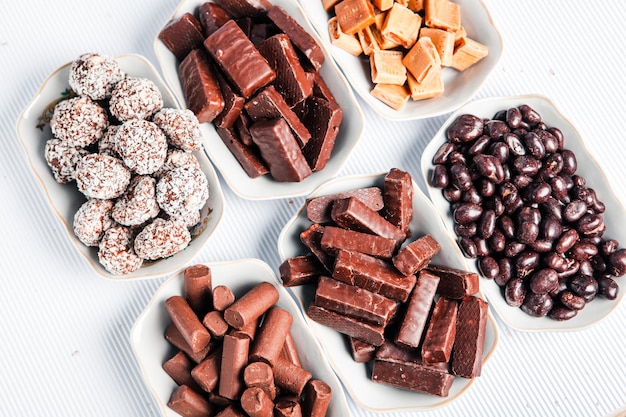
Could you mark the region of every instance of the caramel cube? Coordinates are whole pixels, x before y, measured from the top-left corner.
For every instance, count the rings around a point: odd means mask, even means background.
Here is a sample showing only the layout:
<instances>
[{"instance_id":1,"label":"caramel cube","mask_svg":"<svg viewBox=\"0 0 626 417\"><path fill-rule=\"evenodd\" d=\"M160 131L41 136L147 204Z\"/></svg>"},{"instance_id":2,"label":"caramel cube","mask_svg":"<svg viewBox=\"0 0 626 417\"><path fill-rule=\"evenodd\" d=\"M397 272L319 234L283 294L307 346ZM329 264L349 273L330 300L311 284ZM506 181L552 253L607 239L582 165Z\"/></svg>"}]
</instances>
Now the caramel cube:
<instances>
[{"instance_id":1,"label":"caramel cube","mask_svg":"<svg viewBox=\"0 0 626 417\"><path fill-rule=\"evenodd\" d=\"M452 62L452 58L455 45L455 34L441 29L431 28L426 27L421 29L420 33L420 37L429 37L435 46L440 56L442 66L450 66Z\"/></svg>"},{"instance_id":2,"label":"caramel cube","mask_svg":"<svg viewBox=\"0 0 626 417\"><path fill-rule=\"evenodd\" d=\"M424 10L424 4L425 0L408 0L406 6L411 10L416 13L421 12Z\"/></svg>"},{"instance_id":3,"label":"caramel cube","mask_svg":"<svg viewBox=\"0 0 626 417\"><path fill-rule=\"evenodd\" d=\"M375 16L375 21L374 25L375 29L374 33L376 34L379 42L380 49L386 50L395 48L401 45L398 43L391 39L385 38L382 34L382 30L383 26L387 13L378 11Z\"/></svg>"},{"instance_id":4,"label":"caramel cube","mask_svg":"<svg viewBox=\"0 0 626 417\"><path fill-rule=\"evenodd\" d=\"M466 37L461 39L455 48L452 59L451 67L459 71L463 71L470 67L488 55L488 48L484 45L470 38Z\"/></svg>"},{"instance_id":5,"label":"caramel cube","mask_svg":"<svg viewBox=\"0 0 626 417\"><path fill-rule=\"evenodd\" d=\"M461 18L460 5L448 0L424 0L425 18L425 22L426 26L447 30L453 32L459 29L461 24Z\"/></svg>"},{"instance_id":6,"label":"caramel cube","mask_svg":"<svg viewBox=\"0 0 626 417\"><path fill-rule=\"evenodd\" d=\"M394 4L394 0L372 0L373 5L378 9L381 11L385 11L391 8Z\"/></svg>"},{"instance_id":7,"label":"caramel cube","mask_svg":"<svg viewBox=\"0 0 626 417\"><path fill-rule=\"evenodd\" d=\"M378 99L390 107L396 110L401 110L409 99L410 94L406 86L394 84L376 84L374 88L371 91L372 96Z\"/></svg>"},{"instance_id":8,"label":"caramel cube","mask_svg":"<svg viewBox=\"0 0 626 417\"><path fill-rule=\"evenodd\" d=\"M361 44L359 40L355 35L349 35L342 31L339 25L336 15L328 21L329 33L332 44L346 51L355 56L359 56L363 51Z\"/></svg>"},{"instance_id":9,"label":"caramel cube","mask_svg":"<svg viewBox=\"0 0 626 417\"><path fill-rule=\"evenodd\" d=\"M339 24L343 31L348 34L355 34L359 31L373 24L375 19L375 14L373 5L367 0L343 0L335 6L335 13L339 21Z\"/></svg>"},{"instance_id":10,"label":"caramel cube","mask_svg":"<svg viewBox=\"0 0 626 417\"><path fill-rule=\"evenodd\" d=\"M407 49L411 48L417 39L421 24L421 17L406 7L394 2L393 7L388 11L381 32L384 38L392 40Z\"/></svg>"},{"instance_id":11,"label":"caramel cube","mask_svg":"<svg viewBox=\"0 0 626 417\"><path fill-rule=\"evenodd\" d=\"M441 70L432 76L427 78L423 83L419 83L410 73L407 76L408 87L413 100L421 100L435 97L441 95L444 91L444 85L441 73Z\"/></svg>"},{"instance_id":12,"label":"caramel cube","mask_svg":"<svg viewBox=\"0 0 626 417\"><path fill-rule=\"evenodd\" d=\"M420 37L413 47L408 52L403 59L403 63L418 82L422 83L430 76L441 70L441 61L436 48L432 41L429 37Z\"/></svg>"},{"instance_id":13,"label":"caramel cube","mask_svg":"<svg viewBox=\"0 0 626 417\"><path fill-rule=\"evenodd\" d=\"M322 0L322 5L325 11L327 11L327 12L334 8L336 4L340 2L342 0Z\"/></svg>"},{"instance_id":14,"label":"caramel cube","mask_svg":"<svg viewBox=\"0 0 626 417\"><path fill-rule=\"evenodd\" d=\"M375 25L371 25L357 32L357 37L361 45L364 54L369 56L376 50L380 50L381 48L379 43L379 39L381 38L380 34L376 28Z\"/></svg>"},{"instance_id":15,"label":"caramel cube","mask_svg":"<svg viewBox=\"0 0 626 417\"><path fill-rule=\"evenodd\" d=\"M381 83L386 84L393 84L402 85L406 82L407 76L406 68L402 63L403 53L400 51L394 51L376 50L370 55L371 77L373 82L377 84Z\"/></svg>"}]
</instances>

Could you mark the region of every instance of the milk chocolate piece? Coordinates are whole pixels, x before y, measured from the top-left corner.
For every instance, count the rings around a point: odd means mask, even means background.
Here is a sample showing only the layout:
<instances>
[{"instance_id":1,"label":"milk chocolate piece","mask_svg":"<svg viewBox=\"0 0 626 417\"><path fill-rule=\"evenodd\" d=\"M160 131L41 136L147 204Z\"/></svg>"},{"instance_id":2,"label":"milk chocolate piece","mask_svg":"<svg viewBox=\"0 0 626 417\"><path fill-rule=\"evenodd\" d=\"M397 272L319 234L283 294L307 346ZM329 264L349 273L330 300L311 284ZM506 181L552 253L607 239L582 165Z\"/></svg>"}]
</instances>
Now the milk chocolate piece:
<instances>
[{"instance_id":1,"label":"milk chocolate piece","mask_svg":"<svg viewBox=\"0 0 626 417\"><path fill-rule=\"evenodd\" d=\"M422 355L422 360L427 363L440 362L449 362L455 338L457 317L458 301L440 297L436 302L421 349Z\"/></svg>"},{"instance_id":2,"label":"milk chocolate piece","mask_svg":"<svg viewBox=\"0 0 626 417\"><path fill-rule=\"evenodd\" d=\"M398 301L405 302L408 298L416 282L415 275L405 276L397 272L391 264L383 260L362 253L346 251L339 251L335 260L334 269L332 275L334 278L352 285L355 285L370 291Z\"/></svg>"},{"instance_id":3,"label":"milk chocolate piece","mask_svg":"<svg viewBox=\"0 0 626 417\"><path fill-rule=\"evenodd\" d=\"M380 325L375 325L368 323L337 313L331 311L310 303L307 312L308 316L314 321L337 331L348 336L355 338L375 346L380 346L384 341L384 326Z\"/></svg>"},{"instance_id":4,"label":"milk chocolate piece","mask_svg":"<svg viewBox=\"0 0 626 417\"><path fill-rule=\"evenodd\" d=\"M292 42L308 60L315 69L319 70L324 62L325 58L322 48L308 32L291 16L282 8L275 4L267 13L268 18L281 30L290 38Z\"/></svg>"},{"instance_id":5,"label":"milk chocolate piece","mask_svg":"<svg viewBox=\"0 0 626 417\"><path fill-rule=\"evenodd\" d=\"M199 6L198 13L199 20L203 28L204 37L207 37L214 32L225 23L232 18L224 9L217 4L211 1L207 1Z\"/></svg>"},{"instance_id":6,"label":"milk chocolate piece","mask_svg":"<svg viewBox=\"0 0 626 417\"><path fill-rule=\"evenodd\" d=\"M191 376L191 370L197 365L182 351L178 351L175 355L163 363L162 368L178 385L186 385L195 390L201 389L200 388Z\"/></svg>"},{"instance_id":7,"label":"milk chocolate piece","mask_svg":"<svg viewBox=\"0 0 626 417\"><path fill-rule=\"evenodd\" d=\"M170 297L164 302L169 316L176 327L180 332L192 351L196 354L206 348L211 338L209 332L202 324L195 313L183 297L176 295Z\"/></svg>"},{"instance_id":8,"label":"milk chocolate piece","mask_svg":"<svg viewBox=\"0 0 626 417\"><path fill-rule=\"evenodd\" d=\"M326 271L324 267L314 255L302 255L286 259L279 267L279 271L283 286L288 287L315 283L321 274L325 273Z\"/></svg>"},{"instance_id":9,"label":"milk chocolate piece","mask_svg":"<svg viewBox=\"0 0 626 417\"><path fill-rule=\"evenodd\" d=\"M404 363L414 363L443 372L449 373L449 364L443 362L427 363L423 362L420 351L415 349L411 350L406 350L401 348L396 344L390 340L386 340L377 350L375 354L375 359L377 359L389 362Z\"/></svg>"},{"instance_id":10,"label":"milk chocolate piece","mask_svg":"<svg viewBox=\"0 0 626 417\"><path fill-rule=\"evenodd\" d=\"M214 309L218 311L222 312L232 304L235 300L235 296L231 289L224 285L219 285L214 287L212 292L213 296Z\"/></svg>"},{"instance_id":11,"label":"milk chocolate piece","mask_svg":"<svg viewBox=\"0 0 626 417\"><path fill-rule=\"evenodd\" d=\"M312 373L284 359L279 359L273 367L274 377L275 384L282 389L299 396L301 395L307 383L312 377Z\"/></svg>"},{"instance_id":12,"label":"milk chocolate piece","mask_svg":"<svg viewBox=\"0 0 626 417\"><path fill-rule=\"evenodd\" d=\"M270 282L261 282L242 296L224 311L224 318L228 324L237 329L241 329L247 324L255 321L278 301L279 295L275 287Z\"/></svg>"},{"instance_id":13,"label":"milk chocolate piece","mask_svg":"<svg viewBox=\"0 0 626 417\"><path fill-rule=\"evenodd\" d=\"M406 349L417 348L420 344L421 339L424 332L439 281L440 278L425 271L421 271L418 278L405 310L405 314L397 334L394 340L396 344Z\"/></svg>"},{"instance_id":14,"label":"milk chocolate piece","mask_svg":"<svg viewBox=\"0 0 626 417\"><path fill-rule=\"evenodd\" d=\"M216 76L216 72L205 51L201 49L194 49L181 61L178 72L187 107L195 114L200 123L211 122L224 109L224 100Z\"/></svg>"},{"instance_id":15,"label":"milk chocolate piece","mask_svg":"<svg viewBox=\"0 0 626 417\"><path fill-rule=\"evenodd\" d=\"M272 177L279 182L298 182L303 180L311 175L311 171L291 130L285 119L273 119L271 120L260 120L254 123L250 128L250 132L254 142L258 147L264 161L268 164Z\"/></svg>"},{"instance_id":16,"label":"milk chocolate piece","mask_svg":"<svg viewBox=\"0 0 626 417\"><path fill-rule=\"evenodd\" d=\"M385 177L384 184L384 194L385 216L389 221L400 229L405 232L406 236L410 236L409 225L413 216L413 207L412 203L413 195L413 182L410 174L393 167Z\"/></svg>"},{"instance_id":17,"label":"milk chocolate piece","mask_svg":"<svg viewBox=\"0 0 626 417\"><path fill-rule=\"evenodd\" d=\"M350 349L350 352L354 361L358 363L365 363L370 361L374 359L377 351L377 347L368 343L362 341L353 337L348 336Z\"/></svg>"},{"instance_id":18,"label":"milk chocolate piece","mask_svg":"<svg viewBox=\"0 0 626 417\"><path fill-rule=\"evenodd\" d=\"M213 407L204 397L189 387L184 385L181 385L173 392L168 402L167 406L183 417L205 417L213 414Z\"/></svg>"},{"instance_id":19,"label":"milk chocolate piece","mask_svg":"<svg viewBox=\"0 0 626 417\"><path fill-rule=\"evenodd\" d=\"M223 317L222 311L214 310L207 313L204 317L202 321L203 324L207 329L213 338L221 339L227 332L229 327Z\"/></svg>"},{"instance_id":20,"label":"milk chocolate piece","mask_svg":"<svg viewBox=\"0 0 626 417\"><path fill-rule=\"evenodd\" d=\"M277 91L273 84L261 91L248 101L244 105L245 110L252 120L272 119L283 118L287 123L295 136L299 147L304 146L309 140L312 135L289 106L282 95Z\"/></svg>"},{"instance_id":21,"label":"milk chocolate piece","mask_svg":"<svg viewBox=\"0 0 626 417\"><path fill-rule=\"evenodd\" d=\"M258 45L258 50L265 58L276 73L276 78L273 84L277 90L284 98L288 105L292 107L296 104L301 102L311 95L313 86L302 66L291 41L287 35L283 34L277 34L267 39Z\"/></svg>"},{"instance_id":22,"label":"milk chocolate piece","mask_svg":"<svg viewBox=\"0 0 626 417\"><path fill-rule=\"evenodd\" d=\"M266 312L253 344L250 351L250 361L263 361L273 366L280 357L284 344L289 333L293 318L288 311L278 307L273 306Z\"/></svg>"},{"instance_id":23,"label":"milk chocolate piece","mask_svg":"<svg viewBox=\"0 0 626 417\"><path fill-rule=\"evenodd\" d=\"M243 377L243 371L248 362L249 344L250 342L248 338L225 335L223 340L218 391L221 396L232 400L240 398L244 386Z\"/></svg>"},{"instance_id":24,"label":"milk chocolate piece","mask_svg":"<svg viewBox=\"0 0 626 417\"><path fill-rule=\"evenodd\" d=\"M376 325L386 326L397 311L397 303L390 299L379 294L371 292L362 288L346 284L342 282L328 277L323 276L319 279L315 294L315 305L350 317Z\"/></svg>"},{"instance_id":25,"label":"milk chocolate piece","mask_svg":"<svg viewBox=\"0 0 626 417\"><path fill-rule=\"evenodd\" d=\"M246 100L243 97L234 92L230 85L223 76L221 76L218 72L217 77L221 92L224 99L224 110L215 118L214 122L215 126L222 128L231 128L239 118Z\"/></svg>"},{"instance_id":26,"label":"milk chocolate piece","mask_svg":"<svg viewBox=\"0 0 626 417\"><path fill-rule=\"evenodd\" d=\"M481 375L484 347L486 328L488 317L488 303L479 297L469 296L460 301L457 317L457 324L455 341L452 354L452 373L465 378L473 378Z\"/></svg>"},{"instance_id":27,"label":"milk chocolate piece","mask_svg":"<svg viewBox=\"0 0 626 417\"><path fill-rule=\"evenodd\" d=\"M248 38L235 21L231 20L224 24L207 38L204 42L205 47L218 64L227 77L245 98L249 98L259 89L273 81L276 75L267 62Z\"/></svg>"},{"instance_id":28,"label":"milk chocolate piece","mask_svg":"<svg viewBox=\"0 0 626 417\"><path fill-rule=\"evenodd\" d=\"M194 367L191 371L191 375L193 379L201 388L203 390L207 392L212 392L218 385L220 374L222 351L221 347L212 352L201 362Z\"/></svg>"},{"instance_id":29,"label":"milk chocolate piece","mask_svg":"<svg viewBox=\"0 0 626 417\"><path fill-rule=\"evenodd\" d=\"M479 290L479 277L477 273L458 269L444 266L430 264L427 268L430 272L440 277L440 281L437 293L445 297L455 299L461 299L467 296L476 294Z\"/></svg>"},{"instance_id":30,"label":"milk chocolate piece","mask_svg":"<svg viewBox=\"0 0 626 417\"><path fill-rule=\"evenodd\" d=\"M427 266L437 253L440 251L441 247L433 237L427 234L410 243L398 252L393 258L393 264L399 271L405 275L410 275L414 274Z\"/></svg>"},{"instance_id":31,"label":"milk chocolate piece","mask_svg":"<svg viewBox=\"0 0 626 417\"><path fill-rule=\"evenodd\" d=\"M184 59L191 50L201 47L204 40L203 28L201 24L192 13L185 13L178 18L168 23L161 31L158 36L165 46L180 60Z\"/></svg>"},{"instance_id":32,"label":"milk chocolate piece","mask_svg":"<svg viewBox=\"0 0 626 417\"><path fill-rule=\"evenodd\" d=\"M275 413L275 417L302 417L302 412L301 407L299 402L292 400L286 399L282 399L276 402L274 411Z\"/></svg>"},{"instance_id":33,"label":"milk chocolate piece","mask_svg":"<svg viewBox=\"0 0 626 417\"><path fill-rule=\"evenodd\" d=\"M274 403L265 392L264 390L258 387L250 387L245 389L241 397L241 406L248 416L253 417L274 417Z\"/></svg>"},{"instance_id":34,"label":"milk chocolate piece","mask_svg":"<svg viewBox=\"0 0 626 417\"><path fill-rule=\"evenodd\" d=\"M335 97L324 79L319 72L315 71L309 73L312 79L313 83L313 90L312 92L313 96L328 101L331 105L336 107L340 107Z\"/></svg>"},{"instance_id":35,"label":"milk chocolate piece","mask_svg":"<svg viewBox=\"0 0 626 417\"><path fill-rule=\"evenodd\" d=\"M212 279L210 267L200 264L187 267L184 271L183 276L184 295L186 300L197 315L201 316L212 307Z\"/></svg>"},{"instance_id":36,"label":"milk chocolate piece","mask_svg":"<svg viewBox=\"0 0 626 417\"><path fill-rule=\"evenodd\" d=\"M356 197L347 197L349 198L335 200L331 212L331 218L340 226L344 228L373 234L390 239L393 239L396 243L396 249L403 242L406 236L401 230L388 221L377 212L368 207Z\"/></svg>"},{"instance_id":37,"label":"milk chocolate piece","mask_svg":"<svg viewBox=\"0 0 626 417\"><path fill-rule=\"evenodd\" d=\"M341 108L326 100L315 97L307 99L303 117L303 123L310 133L312 137L303 148L303 152L309 164L314 171L322 170L326 165L331 156L339 131L341 123L343 119L343 112Z\"/></svg>"},{"instance_id":38,"label":"milk chocolate piece","mask_svg":"<svg viewBox=\"0 0 626 417\"><path fill-rule=\"evenodd\" d=\"M294 364L301 367L302 366L299 355L297 351L293 337L290 331L285 340L281 353L282 358L289 361Z\"/></svg>"},{"instance_id":39,"label":"milk chocolate piece","mask_svg":"<svg viewBox=\"0 0 626 417\"><path fill-rule=\"evenodd\" d=\"M270 399L274 400L277 394L277 390L274 382L274 378L272 368L270 365L264 362L251 362L246 367L243 374L244 382L247 387L258 387L264 390Z\"/></svg>"},{"instance_id":40,"label":"milk chocolate piece","mask_svg":"<svg viewBox=\"0 0 626 417\"><path fill-rule=\"evenodd\" d=\"M306 416L315 417L325 417L332 397L332 390L330 386L321 380L313 379L308 382L308 383L305 389L304 398L302 405L303 414Z\"/></svg>"},{"instance_id":41,"label":"milk chocolate piece","mask_svg":"<svg viewBox=\"0 0 626 417\"><path fill-rule=\"evenodd\" d=\"M332 220L331 216L332 204L337 199L354 196L360 200L374 211L380 211L384 206L383 202L382 191L379 187L368 187L322 196L310 198L306 201L307 218L315 223L326 223Z\"/></svg>"},{"instance_id":42,"label":"milk chocolate piece","mask_svg":"<svg viewBox=\"0 0 626 417\"><path fill-rule=\"evenodd\" d=\"M442 372L422 364L409 362L403 363L393 362L376 359L373 363L372 374L371 379L375 382L386 384L403 389L435 395L442 397L447 397L450 389L454 380L454 376L446 372Z\"/></svg>"},{"instance_id":43,"label":"milk chocolate piece","mask_svg":"<svg viewBox=\"0 0 626 417\"><path fill-rule=\"evenodd\" d=\"M227 408L225 408L215 415L215 417L246 417L246 414L235 405L231 403L224 406Z\"/></svg>"},{"instance_id":44,"label":"milk chocolate piece","mask_svg":"<svg viewBox=\"0 0 626 417\"><path fill-rule=\"evenodd\" d=\"M324 226L314 223L305 230L300 233L300 240L330 273L332 271L335 260L334 256L329 255L322 249L320 244L324 229Z\"/></svg>"},{"instance_id":45,"label":"milk chocolate piece","mask_svg":"<svg viewBox=\"0 0 626 417\"><path fill-rule=\"evenodd\" d=\"M322 249L331 253L335 253L340 250L352 251L387 259L391 258L395 252L396 244L394 240L379 236L355 231L333 226L325 226L321 241L320 242Z\"/></svg>"},{"instance_id":46,"label":"milk chocolate piece","mask_svg":"<svg viewBox=\"0 0 626 417\"><path fill-rule=\"evenodd\" d=\"M235 18L248 17L252 17L267 12L272 6L270 0L212 0L216 3L229 13L229 14Z\"/></svg>"},{"instance_id":47,"label":"milk chocolate piece","mask_svg":"<svg viewBox=\"0 0 626 417\"><path fill-rule=\"evenodd\" d=\"M241 142L242 143L247 146L252 146L253 144L252 137L249 131L249 128L252 123L252 119L244 112L241 112L239 119L235 123L235 129L238 137Z\"/></svg>"},{"instance_id":48,"label":"milk chocolate piece","mask_svg":"<svg viewBox=\"0 0 626 417\"><path fill-rule=\"evenodd\" d=\"M183 336L176 326L172 323L166 328L165 335L165 339L178 349L186 353L194 362L199 363L206 357L211 348L211 344L207 344L205 348L198 352L193 352L191 348L184 338Z\"/></svg>"},{"instance_id":49,"label":"milk chocolate piece","mask_svg":"<svg viewBox=\"0 0 626 417\"><path fill-rule=\"evenodd\" d=\"M251 342L255 339L256 333L258 329L258 324L261 318L260 317L255 320L252 320L244 325L241 329L237 329L231 328L229 334L239 337L247 337Z\"/></svg>"},{"instance_id":50,"label":"milk chocolate piece","mask_svg":"<svg viewBox=\"0 0 626 417\"><path fill-rule=\"evenodd\" d=\"M238 138L232 129L216 128L216 132L250 178L256 178L269 173L269 169L258 152L258 149L244 145Z\"/></svg>"}]
</instances>

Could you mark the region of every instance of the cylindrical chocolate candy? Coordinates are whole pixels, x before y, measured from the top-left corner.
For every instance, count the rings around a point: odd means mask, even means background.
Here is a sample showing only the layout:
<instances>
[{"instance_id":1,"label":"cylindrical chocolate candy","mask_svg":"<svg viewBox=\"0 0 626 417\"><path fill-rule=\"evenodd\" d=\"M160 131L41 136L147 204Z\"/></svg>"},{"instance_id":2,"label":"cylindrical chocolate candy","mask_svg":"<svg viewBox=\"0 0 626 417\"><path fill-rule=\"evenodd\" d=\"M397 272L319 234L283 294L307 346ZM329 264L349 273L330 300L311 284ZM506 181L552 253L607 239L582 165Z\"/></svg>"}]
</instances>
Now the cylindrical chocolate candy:
<instances>
[{"instance_id":1,"label":"cylindrical chocolate candy","mask_svg":"<svg viewBox=\"0 0 626 417\"><path fill-rule=\"evenodd\" d=\"M184 296L187 301L196 314L201 315L210 310L212 305L212 277L210 268L206 265L198 264L187 267L184 271L183 277L184 287Z\"/></svg>"},{"instance_id":2,"label":"cylindrical chocolate candy","mask_svg":"<svg viewBox=\"0 0 626 417\"><path fill-rule=\"evenodd\" d=\"M168 313L172 321L194 353L198 352L207 347L211 337L208 331L202 324L193 310L184 298L176 295L167 299L165 303Z\"/></svg>"},{"instance_id":3,"label":"cylindrical chocolate candy","mask_svg":"<svg viewBox=\"0 0 626 417\"><path fill-rule=\"evenodd\" d=\"M273 417L274 403L267 395L264 390L258 387L248 387L243 393L241 397L241 406L246 413L251 417Z\"/></svg>"},{"instance_id":4,"label":"cylindrical chocolate candy","mask_svg":"<svg viewBox=\"0 0 626 417\"><path fill-rule=\"evenodd\" d=\"M250 340L246 337L238 337L229 335L225 335L223 341L219 383L219 394L224 397L232 400L240 398L243 387L243 371L248 361L249 345Z\"/></svg>"},{"instance_id":5,"label":"cylindrical chocolate candy","mask_svg":"<svg viewBox=\"0 0 626 417\"><path fill-rule=\"evenodd\" d=\"M273 365L280 356L292 323L293 319L291 315L287 310L274 306L268 310L258 331L250 353L250 361L263 361Z\"/></svg>"},{"instance_id":6,"label":"cylindrical chocolate candy","mask_svg":"<svg viewBox=\"0 0 626 417\"><path fill-rule=\"evenodd\" d=\"M275 287L270 282L262 282L256 286L236 301L224 311L224 318L228 324L237 329L242 329L248 323L257 319L269 309L273 305L278 301L279 295Z\"/></svg>"}]
</instances>

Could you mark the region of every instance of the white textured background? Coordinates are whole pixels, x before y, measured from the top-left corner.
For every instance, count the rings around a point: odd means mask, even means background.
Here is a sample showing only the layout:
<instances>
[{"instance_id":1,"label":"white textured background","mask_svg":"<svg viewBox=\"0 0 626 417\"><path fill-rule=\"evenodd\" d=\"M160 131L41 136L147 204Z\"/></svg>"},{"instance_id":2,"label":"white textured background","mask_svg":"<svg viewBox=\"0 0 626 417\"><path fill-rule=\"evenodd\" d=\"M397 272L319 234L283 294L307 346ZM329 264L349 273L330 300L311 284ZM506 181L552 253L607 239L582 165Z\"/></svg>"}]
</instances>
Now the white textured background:
<instances>
[{"instance_id":1,"label":"white textured background","mask_svg":"<svg viewBox=\"0 0 626 417\"><path fill-rule=\"evenodd\" d=\"M48 207L40 186L30 171L15 133L15 121L47 75L59 66L90 50L112 55L130 52L142 54L156 64L152 46L154 37L176 7L178 1L118 0L97 1L62 0L50 1L3 2L0 17L0 416L156 416L158 411L133 358L129 342L130 327L163 279L120 284L97 277L71 246L58 219ZM626 7L621 0L586 2L528 0L524 1L485 0L505 42L502 60L476 98L533 93L549 96L579 130L626 203L625 159L626 155L625 127L624 30ZM570 333L522 333L507 328L500 320L500 343L484 372L468 392L453 404L428 412L386 414L390 416L613 416L626 405L626 305L622 304L613 314L591 329ZM256 202L239 199L223 184L228 209L219 228L196 261L207 262L252 257L263 259L276 271L279 263L275 242L282 227L302 203L304 198ZM446 117L413 122L389 123L365 108L366 132L340 174L344 175L385 171L395 166L406 170L418 178L421 152ZM354 417L370 415L350 403Z\"/></svg>"}]
</instances>

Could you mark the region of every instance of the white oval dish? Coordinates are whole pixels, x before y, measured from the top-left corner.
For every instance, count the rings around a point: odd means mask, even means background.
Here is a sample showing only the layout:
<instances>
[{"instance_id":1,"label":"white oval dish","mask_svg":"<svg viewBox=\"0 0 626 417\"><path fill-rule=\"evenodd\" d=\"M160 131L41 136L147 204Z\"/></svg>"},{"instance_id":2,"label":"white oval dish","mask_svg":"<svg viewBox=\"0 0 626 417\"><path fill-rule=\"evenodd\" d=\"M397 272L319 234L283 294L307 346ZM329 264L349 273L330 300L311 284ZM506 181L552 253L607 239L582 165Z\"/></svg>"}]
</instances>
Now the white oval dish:
<instances>
[{"instance_id":1,"label":"white oval dish","mask_svg":"<svg viewBox=\"0 0 626 417\"><path fill-rule=\"evenodd\" d=\"M489 50L488 56L462 73L450 68L443 68L444 94L431 99L416 101L411 100L399 111L393 109L374 97L370 93L374 85L371 80L369 59L354 56L338 47L331 44L328 28L329 13L324 10L321 0L299 0L302 7L306 12L307 17L349 81L358 94L380 115L391 120L405 121L432 117L451 112L472 98L480 88L499 61L502 53L502 40L485 4L480 0L455 0L461 7L461 22L469 37L487 46Z\"/></svg>"},{"instance_id":2,"label":"white oval dish","mask_svg":"<svg viewBox=\"0 0 626 417\"><path fill-rule=\"evenodd\" d=\"M459 108L443 125L424 150L421 161L421 170L431 199L438 213L443 219L451 239L456 240L453 221L448 201L444 199L440 189L429 186L429 176L433 166L432 159L436 151L446 140L446 130L457 117L467 113L486 118L492 118L497 111L526 104L535 109L547 125L559 128L565 136L565 147L575 152L578 163L577 174L583 176L587 181L587 185L595 190L600 200L606 204L606 210L603 216L607 229L605 236L616 239L622 244L626 243L626 230L622 226L626 220L626 210L619 202L599 164L593 159L583 139L574 126L557 108L548 98L537 95L526 95L513 97L499 97L473 101ZM481 289L498 315L509 327L524 331L567 331L580 330L595 324L615 309L624 297L624 291L620 291L616 300L611 301L598 296L572 319L564 321L533 317L507 304L496 282L481 278ZM479 272L475 262L466 258L465 263L468 269Z\"/></svg>"},{"instance_id":3,"label":"white oval dish","mask_svg":"<svg viewBox=\"0 0 626 417\"><path fill-rule=\"evenodd\" d=\"M304 13L294 0L272 0L272 3L283 8L310 33L323 48L327 59L319 71L343 110L343 118L331 157L325 168L312 174L301 182L277 182L267 175L252 179L248 176L217 134L212 123L201 124L206 152L231 189L242 198L253 200L262 200L294 197L308 194L317 186L336 175L346 161L360 137L363 129L363 116L352 91L344 77L317 36L315 32L305 20ZM154 50L165 79L182 107L186 107L184 96L178 74L178 60L157 36L154 42ZM176 18L187 12L194 13L205 0L182 0L170 19Z\"/></svg>"},{"instance_id":4,"label":"white oval dish","mask_svg":"<svg viewBox=\"0 0 626 417\"><path fill-rule=\"evenodd\" d=\"M345 395L340 383L330 367L319 344L306 324L298 307L290 295L284 288L268 265L259 259L241 259L232 261L206 264L211 270L213 286L226 285L234 292L236 296L240 296L261 282L268 282L275 286L279 293L279 300L276 305L289 311L293 317L291 331L303 368L310 371L314 378L322 380L331 386L332 394L328 417L345 417L350 415ZM183 272L180 271L162 284L157 290L149 303L133 325L130 336L131 345L145 381L156 400L163 415L170 417L178 417L177 413L167 407L168 400L177 385L163 369L162 364L174 354L175 350L164 337L165 330L170 321L164 302L170 296L183 294Z\"/></svg>"},{"instance_id":5,"label":"white oval dish","mask_svg":"<svg viewBox=\"0 0 626 417\"><path fill-rule=\"evenodd\" d=\"M456 377L448 396L444 398L435 396L398 389L371 381L365 364L356 363L351 356L343 335L308 318L306 310L314 295L314 289L311 285L287 288L293 294L304 314L306 320L324 349L333 368L351 396L360 407L377 412L425 410L445 405L458 398L469 389L474 380ZM432 204L415 184L413 202L414 215L410 225L411 235L415 238L429 233L440 245L442 249L432 262L439 264L459 268L464 268L463 256L454 241L450 238ZM308 253L300 241L299 234L311 224L306 215L306 208L304 205L285 226L278 237L278 249L281 260ZM359 176L341 177L329 181L316 189L309 197L322 196L355 189L374 186L383 187L385 173ZM494 319L489 312L483 358L485 364L494 351L498 340L498 333Z\"/></svg>"},{"instance_id":6,"label":"white oval dish","mask_svg":"<svg viewBox=\"0 0 626 417\"><path fill-rule=\"evenodd\" d=\"M224 196L216 173L204 152L194 152L209 182L209 199L203 209L201 223L192 230L193 240L186 249L169 258L147 263L135 272L124 275L114 275L105 270L98 261L97 247L87 247L78 240L73 231L73 218L76 211L86 199L77 189L75 183L61 184L56 182L44 157L45 142L53 137L49 125L43 118L49 117L56 101L69 91L68 79L70 62L57 69L45 80L37 93L18 119L16 127L18 137L23 147L34 175L39 181L50 206L63 224L70 240L76 249L87 261L97 274L105 278L120 281L155 277L168 275L181 268L197 255L214 231L222 217L224 209ZM119 63L123 71L127 74L151 79L161 91L165 107L178 108L178 104L152 64L140 55L126 54L114 57Z\"/></svg>"}]
</instances>

